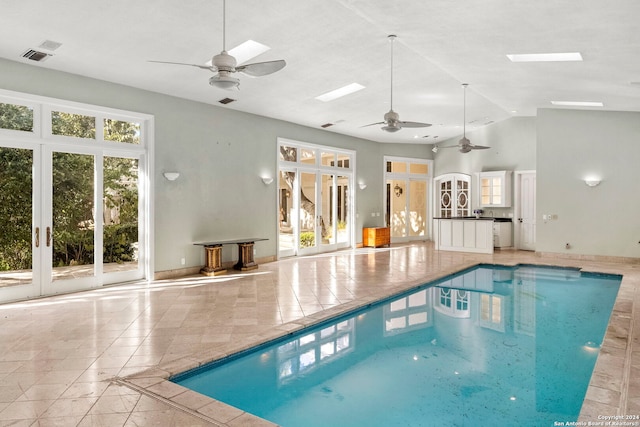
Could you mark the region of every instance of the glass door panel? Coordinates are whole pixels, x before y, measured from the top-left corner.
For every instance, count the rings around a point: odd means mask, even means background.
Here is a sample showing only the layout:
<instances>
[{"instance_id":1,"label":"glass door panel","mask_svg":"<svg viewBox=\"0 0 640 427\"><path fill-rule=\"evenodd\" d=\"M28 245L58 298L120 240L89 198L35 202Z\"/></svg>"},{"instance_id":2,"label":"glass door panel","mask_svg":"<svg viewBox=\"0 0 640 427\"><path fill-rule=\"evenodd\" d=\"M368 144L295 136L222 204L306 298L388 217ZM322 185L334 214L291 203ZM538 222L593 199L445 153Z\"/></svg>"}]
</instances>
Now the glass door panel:
<instances>
[{"instance_id":1,"label":"glass door panel","mask_svg":"<svg viewBox=\"0 0 640 427\"><path fill-rule=\"evenodd\" d=\"M138 159L105 156L103 160L103 257L103 273L108 274L140 269L139 245L139 163Z\"/></svg>"},{"instance_id":2,"label":"glass door panel","mask_svg":"<svg viewBox=\"0 0 640 427\"><path fill-rule=\"evenodd\" d=\"M294 256L297 248L295 236L297 227L297 209L295 208L293 196L295 194L296 182L296 172L292 171L281 170L279 174L279 191L278 189L279 210L278 239L279 257Z\"/></svg>"},{"instance_id":3,"label":"glass door panel","mask_svg":"<svg viewBox=\"0 0 640 427\"><path fill-rule=\"evenodd\" d=\"M34 154L33 150L20 148L0 147L0 289L29 285L33 284L34 245L39 246L42 239L40 227L33 233L34 216L33 189Z\"/></svg>"},{"instance_id":4,"label":"glass door panel","mask_svg":"<svg viewBox=\"0 0 640 427\"><path fill-rule=\"evenodd\" d=\"M350 238L350 226L349 222L350 202L349 185L350 179L346 176L337 176L337 210L336 214L337 218L337 244L342 247L348 245Z\"/></svg>"},{"instance_id":5,"label":"glass door panel","mask_svg":"<svg viewBox=\"0 0 640 427\"><path fill-rule=\"evenodd\" d=\"M403 180L393 180L387 180L387 200L388 204L387 211L387 219L388 227L390 227L391 237L394 238L403 237L407 236L407 222L406 207L407 201L406 182Z\"/></svg>"},{"instance_id":6,"label":"glass door panel","mask_svg":"<svg viewBox=\"0 0 640 427\"><path fill-rule=\"evenodd\" d=\"M427 208L426 204L427 194L427 185L426 181L415 181L411 180L409 184L409 236L427 236Z\"/></svg>"},{"instance_id":7,"label":"glass door panel","mask_svg":"<svg viewBox=\"0 0 640 427\"><path fill-rule=\"evenodd\" d=\"M318 244L317 237L316 207L317 203L316 198L316 173L300 172L299 213L299 254L315 253Z\"/></svg>"},{"instance_id":8,"label":"glass door panel","mask_svg":"<svg viewBox=\"0 0 640 427\"><path fill-rule=\"evenodd\" d=\"M321 211L319 228L320 227L322 251L331 250L330 246L336 244L336 232L337 218L336 214L337 208L336 204L337 194L337 188L334 175L328 174L322 174L320 187L321 189Z\"/></svg>"},{"instance_id":9,"label":"glass door panel","mask_svg":"<svg viewBox=\"0 0 640 427\"><path fill-rule=\"evenodd\" d=\"M52 228L46 227L44 239L48 248L51 244L51 282L95 276L94 260L95 252L95 231L96 225L95 216L95 156L91 155L61 152L53 152L51 159L52 202L51 206L52 218Z\"/></svg>"}]
</instances>

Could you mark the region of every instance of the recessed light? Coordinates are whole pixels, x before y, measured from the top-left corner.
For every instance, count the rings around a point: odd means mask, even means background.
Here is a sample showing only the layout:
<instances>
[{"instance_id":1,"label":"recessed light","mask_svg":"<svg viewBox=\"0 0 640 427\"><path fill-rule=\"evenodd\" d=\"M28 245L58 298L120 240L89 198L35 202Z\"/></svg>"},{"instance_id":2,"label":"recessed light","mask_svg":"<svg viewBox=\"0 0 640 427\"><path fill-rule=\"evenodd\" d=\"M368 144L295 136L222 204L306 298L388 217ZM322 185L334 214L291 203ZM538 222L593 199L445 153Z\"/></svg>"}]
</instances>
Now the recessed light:
<instances>
[{"instance_id":1,"label":"recessed light","mask_svg":"<svg viewBox=\"0 0 640 427\"><path fill-rule=\"evenodd\" d=\"M553 62L576 61L583 61L581 54L578 52L570 52L568 53L552 53L530 54L511 54L505 55L513 62Z\"/></svg>"},{"instance_id":2,"label":"recessed light","mask_svg":"<svg viewBox=\"0 0 640 427\"><path fill-rule=\"evenodd\" d=\"M602 102L580 101L551 101L551 105L562 106L587 107L603 107L603 103Z\"/></svg>"},{"instance_id":3,"label":"recessed light","mask_svg":"<svg viewBox=\"0 0 640 427\"><path fill-rule=\"evenodd\" d=\"M365 87L357 83L352 83L332 91L323 94L316 97L315 99L325 102L328 102L339 98L358 91L364 89Z\"/></svg>"}]
</instances>

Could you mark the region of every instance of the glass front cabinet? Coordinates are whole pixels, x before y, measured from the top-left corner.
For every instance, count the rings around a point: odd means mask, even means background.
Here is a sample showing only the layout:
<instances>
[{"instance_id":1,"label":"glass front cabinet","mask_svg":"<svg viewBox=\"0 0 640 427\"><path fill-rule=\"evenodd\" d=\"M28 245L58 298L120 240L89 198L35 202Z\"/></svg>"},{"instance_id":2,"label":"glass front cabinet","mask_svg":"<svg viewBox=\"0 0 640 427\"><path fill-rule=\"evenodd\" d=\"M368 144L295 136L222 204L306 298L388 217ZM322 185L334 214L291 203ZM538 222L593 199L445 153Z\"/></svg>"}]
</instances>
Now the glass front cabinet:
<instances>
[{"instance_id":1,"label":"glass front cabinet","mask_svg":"<svg viewBox=\"0 0 640 427\"><path fill-rule=\"evenodd\" d=\"M483 207L511 207L511 197L512 171L493 171L489 172L483 172L479 173L480 204Z\"/></svg>"}]
</instances>

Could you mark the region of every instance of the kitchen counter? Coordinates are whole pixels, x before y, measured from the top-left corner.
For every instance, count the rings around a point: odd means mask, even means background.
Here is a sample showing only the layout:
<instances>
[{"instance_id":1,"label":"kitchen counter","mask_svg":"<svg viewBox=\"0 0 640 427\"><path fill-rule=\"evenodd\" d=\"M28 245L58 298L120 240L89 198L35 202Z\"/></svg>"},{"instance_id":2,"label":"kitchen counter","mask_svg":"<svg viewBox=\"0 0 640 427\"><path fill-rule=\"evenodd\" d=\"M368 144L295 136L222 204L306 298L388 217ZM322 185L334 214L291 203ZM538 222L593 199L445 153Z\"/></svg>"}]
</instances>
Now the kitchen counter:
<instances>
[{"instance_id":1,"label":"kitchen counter","mask_svg":"<svg viewBox=\"0 0 640 427\"><path fill-rule=\"evenodd\" d=\"M434 245L436 250L456 251L465 252L493 254L494 250L493 227L496 218L486 217L474 218L476 217L456 217L454 218L434 218Z\"/></svg>"},{"instance_id":2,"label":"kitchen counter","mask_svg":"<svg viewBox=\"0 0 640 427\"><path fill-rule=\"evenodd\" d=\"M447 218L443 217L437 217L433 219L442 220L485 220L497 222L512 222L512 218L502 217L481 217L477 218L474 216L466 216L462 217L451 217Z\"/></svg>"}]
</instances>

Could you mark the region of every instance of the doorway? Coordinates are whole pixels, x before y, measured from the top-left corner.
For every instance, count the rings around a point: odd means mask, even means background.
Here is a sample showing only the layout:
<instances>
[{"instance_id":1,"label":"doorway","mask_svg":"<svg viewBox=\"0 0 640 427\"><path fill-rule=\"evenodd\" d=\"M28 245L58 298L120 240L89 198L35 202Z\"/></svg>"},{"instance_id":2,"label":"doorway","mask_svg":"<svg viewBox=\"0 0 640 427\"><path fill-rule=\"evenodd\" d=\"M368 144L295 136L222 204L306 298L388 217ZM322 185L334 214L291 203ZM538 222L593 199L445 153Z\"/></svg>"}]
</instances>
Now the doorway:
<instances>
[{"instance_id":1,"label":"doorway","mask_svg":"<svg viewBox=\"0 0 640 427\"><path fill-rule=\"evenodd\" d=\"M148 188L145 184L146 150L141 143L147 124L139 117L107 117L103 112L83 110L81 114L77 108L58 104L54 110L46 102L34 103L28 100L0 98L0 109L4 118L0 125L0 223L0 302L88 289L101 285L145 278L149 275L148 254ZM41 121L36 118L41 115L48 118ZM120 140L114 145L113 136Z\"/></svg>"},{"instance_id":2,"label":"doorway","mask_svg":"<svg viewBox=\"0 0 640 427\"><path fill-rule=\"evenodd\" d=\"M514 223L514 241L516 249L535 251L536 247L536 171L515 171L515 214L516 220Z\"/></svg>"},{"instance_id":3,"label":"doorway","mask_svg":"<svg viewBox=\"0 0 640 427\"><path fill-rule=\"evenodd\" d=\"M418 159L385 157L385 220L386 226L390 228L391 242L402 242L416 240L428 240L430 231L428 225L430 221L428 205L429 185L431 177L431 161Z\"/></svg>"},{"instance_id":4,"label":"doorway","mask_svg":"<svg viewBox=\"0 0 640 427\"><path fill-rule=\"evenodd\" d=\"M353 184L353 166L355 158L354 152L284 140L279 140L278 228L278 256L283 257L333 251L352 246L354 232L352 192Z\"/></svg>"}]
</instances>

